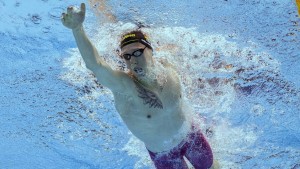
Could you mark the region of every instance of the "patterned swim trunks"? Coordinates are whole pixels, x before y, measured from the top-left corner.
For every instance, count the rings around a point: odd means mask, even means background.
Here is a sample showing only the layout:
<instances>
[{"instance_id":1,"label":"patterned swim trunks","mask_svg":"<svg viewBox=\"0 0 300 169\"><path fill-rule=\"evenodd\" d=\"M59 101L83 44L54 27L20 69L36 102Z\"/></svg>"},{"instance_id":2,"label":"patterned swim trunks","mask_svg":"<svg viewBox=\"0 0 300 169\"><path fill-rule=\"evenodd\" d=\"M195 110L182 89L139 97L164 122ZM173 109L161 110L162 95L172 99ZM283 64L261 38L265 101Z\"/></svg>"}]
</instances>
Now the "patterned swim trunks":
<instances>
[{"instance_id":1,"label":"patterned swim trunks","mask_svg":"<svg viewBox=\"0 0 300 169\"><path fill-rule=\"evenodd\" d=\"M196 169L207 169L212 166L213 160L213 156L212 151L209 144L206 140L202 132L193 125L192 127L192 131L188 134L186 139L179 144L178 146L167 152L163 152L155 153L148 150L149 154L157 169L188 169L188 167L183 157L185 156L190 162L194 167Z\"/></svg>"}]
</instances>

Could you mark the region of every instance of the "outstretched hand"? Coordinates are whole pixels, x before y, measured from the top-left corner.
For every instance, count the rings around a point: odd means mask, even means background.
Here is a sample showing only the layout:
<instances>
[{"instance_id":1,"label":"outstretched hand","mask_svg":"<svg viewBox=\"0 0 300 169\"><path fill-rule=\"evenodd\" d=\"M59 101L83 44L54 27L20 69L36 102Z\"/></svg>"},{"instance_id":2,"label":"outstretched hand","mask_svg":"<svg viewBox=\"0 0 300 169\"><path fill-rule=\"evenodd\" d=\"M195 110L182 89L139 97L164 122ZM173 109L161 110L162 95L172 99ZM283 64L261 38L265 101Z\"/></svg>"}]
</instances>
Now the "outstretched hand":
<instances>
[{"instance_id":1,"label":"outstretched hand","mask_svg":"<svg viewBox=\"0 0 300 169\"><path fill-rule=\"evenodd\" d=\"M67 13L62 13L61 20L64 26L71 29L75 29L81 26L85 18L86 8L84 3L81 3L80 9L79 9L75 7L71 6L67 8Z\"/></svg>"}]
</instances>

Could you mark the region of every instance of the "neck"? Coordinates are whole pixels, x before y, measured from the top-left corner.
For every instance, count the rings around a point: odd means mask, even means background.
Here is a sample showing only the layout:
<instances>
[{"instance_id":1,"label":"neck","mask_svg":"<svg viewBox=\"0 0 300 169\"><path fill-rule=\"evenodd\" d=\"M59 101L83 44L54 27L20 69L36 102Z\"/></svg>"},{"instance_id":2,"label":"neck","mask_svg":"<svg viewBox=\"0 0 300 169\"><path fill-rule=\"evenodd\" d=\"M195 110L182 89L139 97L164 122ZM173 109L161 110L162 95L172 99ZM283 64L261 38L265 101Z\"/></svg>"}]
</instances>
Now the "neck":
<instances>
[{"instance_id":1,"label":"neck","mask_svg":"<svg viewBox=\"0 0 300 169\"><path fill-rule=\"evenodd\" d=\"M153 72L148 72L144 75L146 76L138 76L133 73L131 73L132 78L138 83L146 87L152 87L156 85L157 81L157 77L155 73Z\"/></svg>"}]
</instances>

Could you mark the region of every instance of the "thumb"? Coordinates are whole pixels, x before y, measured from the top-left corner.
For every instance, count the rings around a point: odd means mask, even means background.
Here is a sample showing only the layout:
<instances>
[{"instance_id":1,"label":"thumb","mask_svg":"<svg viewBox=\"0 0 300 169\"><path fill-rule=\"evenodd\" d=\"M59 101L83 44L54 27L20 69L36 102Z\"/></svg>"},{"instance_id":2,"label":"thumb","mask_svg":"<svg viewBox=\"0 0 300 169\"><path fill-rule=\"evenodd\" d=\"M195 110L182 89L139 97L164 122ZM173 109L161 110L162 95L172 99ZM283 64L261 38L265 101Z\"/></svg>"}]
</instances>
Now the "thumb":
<instances>
[{"instance_id":1,"label":"thumb","mask_svg":"<svg viewBox=\"0 0 300 169\"><path fill-rule=\"evenodd\" d=\"M81 8L81 12L85 15L86 11L86 8L85 3L81 3L81 7L79 8Z\"/></svg>"}]
</instances>

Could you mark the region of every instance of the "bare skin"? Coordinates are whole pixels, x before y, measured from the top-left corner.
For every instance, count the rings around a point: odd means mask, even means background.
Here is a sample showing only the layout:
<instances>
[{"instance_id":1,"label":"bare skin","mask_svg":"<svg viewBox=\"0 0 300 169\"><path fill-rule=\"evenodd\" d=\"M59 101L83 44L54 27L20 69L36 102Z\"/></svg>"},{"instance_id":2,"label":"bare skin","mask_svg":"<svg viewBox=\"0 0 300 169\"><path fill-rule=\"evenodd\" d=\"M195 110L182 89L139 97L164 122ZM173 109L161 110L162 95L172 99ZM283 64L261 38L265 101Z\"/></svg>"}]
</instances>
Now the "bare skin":
<instances>
[{"instance_id":1,"label":"bare skin","mask_svg":"<svg viewBox=\"0 0 300 169\"><path fill-rule=\"evenodd\" d=\"M115 71L103 60L89 40L84 32L82 24L84 20L85 10L85 5L81 5L81 10L78 10L73 7L68 7L67 14L63 14L62 21L64 25L72 30L81 54L86 64L86 67L94 73L100 83L110 89L113 93L115 101L115 106L120 115L125 123L134 135L144 142L146 146L150 151L157 152L165 151L177 145L182 141L183 137L177 140L172 137L176 135L186 119L181 108L181 88L178 76L170 70L165 70L162 74L166 75L166 81L159 85L155 76L151 79L146 78L153 64L152 51L147 47L141 57L132 57L130 61L126 61L127 66L131 72L127 74L121 71ZM122 53L131 53L136 50L145 47L142 43L133 43L122 48ZM143 75L136 72L136 68L143 69Z\"/></svg>"},{"instance_id":2,"label":"bare skin","mask_svg":"<svg viewBox=\"0 0 300 169\"><path fill-rule=\"evenodd\" d=\"M63 25L72 30L74 36L80 52L87 68L91 70L95 75L100 83L110 89L114 96L116 108L126 125L135 136L145 143L147 149L153 152L158 152L167 151L178 145L184 138L187 133L180 132L183 125L188 123L182 108L181 89L180 81L176 73L172 69L163 68L161 72L157 72L153 73L154 65L154 61L152 55L152 50L139 43L134 43L127 45L122 48L122 54L130 54L138 49L146 48L140 57L132 57L129 61L125 60L127 66L130 71L127 73L120 71L113 70L101 57L86 35L82 26L85 16L85 6L82 2L80 9L69 7L66 14L62 14L62 21Z\"/></svg>"}]
</instances>

